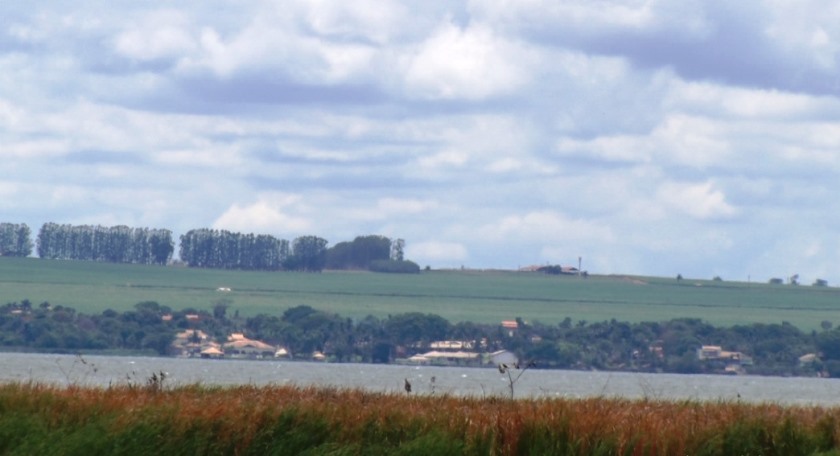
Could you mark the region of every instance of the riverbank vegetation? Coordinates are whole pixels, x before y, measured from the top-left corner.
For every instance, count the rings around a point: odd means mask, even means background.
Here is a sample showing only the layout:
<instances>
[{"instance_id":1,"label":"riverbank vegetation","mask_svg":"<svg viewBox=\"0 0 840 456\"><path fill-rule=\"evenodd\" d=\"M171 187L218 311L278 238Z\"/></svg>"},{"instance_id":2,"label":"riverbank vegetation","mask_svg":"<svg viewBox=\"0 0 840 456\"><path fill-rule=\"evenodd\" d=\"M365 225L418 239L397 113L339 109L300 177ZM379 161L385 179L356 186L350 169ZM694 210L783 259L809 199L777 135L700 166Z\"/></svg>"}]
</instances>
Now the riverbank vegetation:
<instances>
[{"instance_id":1,"label":"riverbank vegetation","mask_svg":"<svg viewBox=\"0 0 840 456\"><path fill-rule=\"evenodd\" d=\"M310 360L316 352L321 359L334 362L388 363L404 361L413 356L440 349L444 340L448 346L485 356L485 362L492 362L487 355L503 350L512 352L518 359L536 363L536 368L689 373L745 373L771 375L840 376L840 328L804 332L789 324L758 324L717 327L698 319L675 319L670 321L631 323L614 320L590 323L567 319L555 325L525 322L521 319L507 321L505 325L464 322L452 323L438 315L415 312L391 315L383 319L371 316L358 320L304 306L291 307L278 315L262 314L246 318L231 312L227 301L218 301L211 311L191 309L176 311L152 301L137 303L132 310L121 312L107 310L99 314L84 314L67 307L25 300L0 306L0 349L67 353L113 351L142 352L163 356L185 354L184 342L195 342L194 357L203 347L198 343L208 341L227 342L230 335L236 333L267 344L267 357L282 347L285 357ZM480 364L482 356L459 359L442 358L438 362ZM175 343L179 332L185 340Z\"/></svg>"},{"instance_id":2,"label":"riverbank vegetation","mask_svg":"<svg viewBox=\"0 0 840 456\"><path fill-rule=\"evenodd\" d=\"M108 388L58 387L35 384L0 384L0 454L22 454L143 454L152 450L157 454L336 454L537 455L541 454L714 455L750 454L785 455L839 454L840 442L840 409L726 402L676 402L598 398L573 400L557 399L512 400L495 397L486 398L376 393L353 390L270 386L209 387L197 385L167 388L160 377L145 384L112 386Z\"/></svg>"}]
</instances>

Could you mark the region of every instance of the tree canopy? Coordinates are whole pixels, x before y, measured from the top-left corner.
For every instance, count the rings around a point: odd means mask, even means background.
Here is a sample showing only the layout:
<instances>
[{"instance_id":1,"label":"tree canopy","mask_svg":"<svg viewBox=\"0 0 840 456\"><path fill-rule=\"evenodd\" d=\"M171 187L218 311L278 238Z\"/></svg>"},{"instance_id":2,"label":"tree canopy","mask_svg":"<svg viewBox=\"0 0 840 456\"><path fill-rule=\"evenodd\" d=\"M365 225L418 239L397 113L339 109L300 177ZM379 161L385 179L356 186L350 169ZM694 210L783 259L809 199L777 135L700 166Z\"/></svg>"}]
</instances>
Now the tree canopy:
<instances>
[{"instance_id":1,"label":"tree canopy","mask_svg":"<svg viewBox=\"0 0 840 456\"><path fill-rule=\"evenodd\" d=\"M30 228L25 224L0 223L0 256L26 257L32 254L33 245L30 237L31 235Z\"/></svg>"},{"instance_id":2,"label":"tree canopy","mask_svg":"<svg viewBox=\"0 0 840 456\"><path fill-rule=\"evenodd\" d=\"M37 239L37 249L39 257L50 259L63 259L123 263L156 264L167 264L174 250L174 244L171 231L164 229L132 228L122 225L110 227L99 226L46 223L40 229Z\"/></svg>"}]
</instances>

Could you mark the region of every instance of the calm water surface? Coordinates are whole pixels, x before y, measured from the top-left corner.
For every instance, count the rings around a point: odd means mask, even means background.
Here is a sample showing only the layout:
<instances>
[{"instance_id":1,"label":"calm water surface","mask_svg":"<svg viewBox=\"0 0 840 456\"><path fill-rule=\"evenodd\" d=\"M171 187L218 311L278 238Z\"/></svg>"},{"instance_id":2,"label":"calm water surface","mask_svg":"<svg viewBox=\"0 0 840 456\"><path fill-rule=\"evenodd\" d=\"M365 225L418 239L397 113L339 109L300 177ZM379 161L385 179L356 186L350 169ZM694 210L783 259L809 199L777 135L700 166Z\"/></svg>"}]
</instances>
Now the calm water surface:
<instances>
[{"instance_id":1,"label":"calm water surface","mask_svg":"<svg viewBox=\"0 0 840 456\"><path fill-rule=\"evenodd\" d=\"M198 383L209 385L310 385L361 388L374 391L402 392L404 379L409 379L416 394L447 394L483 397L509 395L509 378L494 368L479 368L317 363L280 361L218 360L109 356L86 356L8 353L0 353L0 382L26 382L31 381L64 385L75 384L95 386L105 386L131 383L144 384L153 373L166 372L166 384L171 386ZM840 380L836 379L618 373L530 369L515 384L515 397L552 397L581 398L601 396L610 397L690 400L769 402L802 405L840 406Z\"/></svg>"}]
</instances>

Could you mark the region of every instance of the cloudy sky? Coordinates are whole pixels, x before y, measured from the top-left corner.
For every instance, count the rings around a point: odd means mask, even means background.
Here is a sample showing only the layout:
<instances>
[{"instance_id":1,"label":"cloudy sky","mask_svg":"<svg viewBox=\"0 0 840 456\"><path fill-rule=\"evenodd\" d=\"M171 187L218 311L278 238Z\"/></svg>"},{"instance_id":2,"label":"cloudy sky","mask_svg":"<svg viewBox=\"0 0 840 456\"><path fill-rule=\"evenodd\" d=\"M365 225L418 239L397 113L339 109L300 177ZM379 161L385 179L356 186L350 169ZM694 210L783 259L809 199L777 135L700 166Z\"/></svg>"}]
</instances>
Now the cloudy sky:
<instances>
[{"instance_id":1,"label":"cloudy sky","mask_svg":"<svg viewBox=\"0 0 840 456\"><path fill-rule=\"evenodd\" d=\"M533 264L576 264L579 255L588 271L763 281L798 273L806 284L820 277L840 286L840 3L813 1L563 1L519 0L391 2L382 0L358 1L14 1L0 7L0 222L28 223L35 233L44 222L171 228L177 236L192 228L214 227L286 238L313 233L336 243L366 233L406 239L408 258L433 267L513 268Z\"/></svg>"}]
</instances>

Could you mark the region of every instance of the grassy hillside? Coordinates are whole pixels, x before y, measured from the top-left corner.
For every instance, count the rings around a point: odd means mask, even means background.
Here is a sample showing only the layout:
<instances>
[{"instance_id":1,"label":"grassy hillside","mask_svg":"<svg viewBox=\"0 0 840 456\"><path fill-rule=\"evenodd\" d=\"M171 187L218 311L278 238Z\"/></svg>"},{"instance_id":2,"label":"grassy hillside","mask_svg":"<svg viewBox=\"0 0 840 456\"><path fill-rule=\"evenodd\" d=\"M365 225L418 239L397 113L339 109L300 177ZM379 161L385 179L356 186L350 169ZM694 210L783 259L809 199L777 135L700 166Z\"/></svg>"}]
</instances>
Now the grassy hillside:
<instances>
[{"instance_id":1,"label":"grassy hillside","mask_svg":"<svg viewBox=\"0 0 840 456\"><path fill-rule=\"evenodd\" d=\"M370 314L379 317L413 311L438 314L452 321L496 322L516 317L553 324L568 317L575 321L660 321L684 317L700 318L717 325L789 322L805 330L818 329L824 319L840 325L840 288L757 284L639 277L593 276L586 278L510 272L435 271L414 275L392 275L357 272L326 272L321 274L206 270L184 268L11 258L0 258L0 304L28 299L35 305L45 301L74 308L83 313L98 313L105 309L126 310L141 301L155 301L175 309L192 308L209 309L222 298L231 301L230 313L238 310L243 317L261 313L278 314L292 306L307 305L353 318L361 318ZM231 292L218 292L218 287L229 287Z\"/></svg>"}]
</instances>

